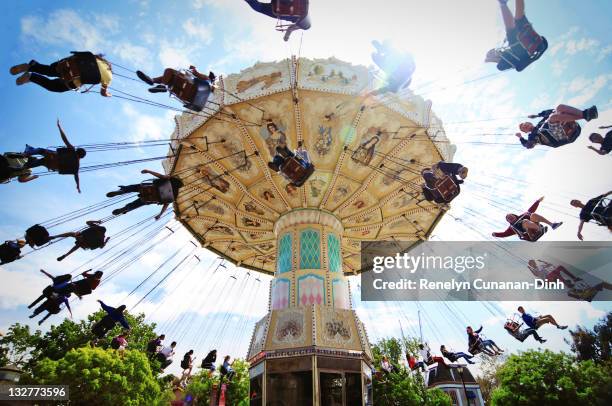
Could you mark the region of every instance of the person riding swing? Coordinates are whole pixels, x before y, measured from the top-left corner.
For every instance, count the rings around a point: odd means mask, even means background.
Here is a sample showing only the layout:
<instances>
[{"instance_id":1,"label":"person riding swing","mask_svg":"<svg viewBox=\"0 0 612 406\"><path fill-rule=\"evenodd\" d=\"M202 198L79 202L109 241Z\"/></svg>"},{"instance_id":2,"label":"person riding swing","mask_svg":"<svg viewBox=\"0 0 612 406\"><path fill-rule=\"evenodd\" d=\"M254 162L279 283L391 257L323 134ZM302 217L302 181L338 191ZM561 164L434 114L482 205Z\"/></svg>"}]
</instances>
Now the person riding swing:
<instances>
[{"instance_id":1,"label":"person riding swing","mask_svg":"<svg viewBox=\"0 0 612 406\"><path fill-rule=\"evenodd\" d=\"M52 237L53 239L58 238L72 237L75 238L75 245L65 254L57 258L58 261L61 261L80 248L85 249L91 249L89 250L103 248L111 237L105 237L106 228L100 225L101 221L87 221L86 223L88 227L81 231L64 233Z\"/></svg>"},{"instance_id":2,"label":"person riding swing","mask_svg":"<svg viewBox=\"0 0 612 406\"><path fill-rule=\"evenodd\" d=\"M535 126L529 122L524 122L519 124L519 128L521 132L515 134L523 146L528 149L533 149L537 144L541 145L556 148L572 143L578 138L581 133L581 127L576 121L583 119L590 121L598 117L597 106L592 106L584 111L571 106L560 104L554 109L545 110L537 114L528 116L528 118L542 118ZM528 134L527 139L523 138L522 132Z\"/></svg>"},{"instance_id":3,"label":"person riding swing","mask_svg":"<svg viewBox=\"0 0 612 406\"><path fill-rule=\"evenodd\" d=\"M63 294L53 293L39 306L35 310L34 308L33 314L28 317L30 318L34 318L43 311L47 311L47 313L38 323L39 326L47 319L52 315L57 314L61 311L61 304L64 304L72 318L72 314L68 299L71 294Z\"/></svg>"},{"instance_id":4,"label":"person riding swing","mask_svg":"<svg viewBox=\"0 0 612 406\"><path fill-rule=\"evenodd\" d=\"M293 152L288 148L285 142L279 144L276 148L276 152L272 161L267 164L269 168L279 173L289 180L291 185L297 187L302 186L315 170L314 166L311 162L308 152L304 147L302 141L299 141L297 149Z\"/></svg>"},{"instance_id":5,"label":"person riding swing","mask_svg":"<svg viewBox=\"0 0 612 406\"><path fill-rule=\"evenodd\" d=\"M10 68L10 73L13 75L23 74L16 79L16 84L21 85L32 82L52 92L64 92L72 90L77 90L83 85L101 85L100 94L106 97L112 96L107 90L112 80L112 66L110 62L105 59L103 54L94 54L88 51L84 52L72 51L70 56L55 62L49 65L43 65L32 59L29 63L18 64ZM49 77L55 78L57 79L49 79Z\"/></svg>"},{"instance_id":6,"label":"person riding swing","mask_svg":"<svg viewBox=\"0 0 612 406\"><path fill-rule=\"evenodd\" d=\"M212 71L207 75L199 72L195 66L191 65L187 71L179 71L169 68L165 69L164 74L158 77L152 78L141 71L136 72L138 77L143 81L153 87L148 89L150 93L158 93L169 92L180 100L183 104L185 108L198 112L203 110L210 95L214 90L215 75Z\"/></svg>"},{"instance_id":7,"label":"person riding swing","mask_svg":"<svg viewBox=\"0 0 612 406\"><path fill-rule=\"evenodd\" d=\"M112 215L119 215L127 213L142 206L150 204L161 204L162 208L160 212L154 219L159 220L170 204L175 201L178 196L180 188L183 186L183 182L176 176L165 175L146 169L141 171L142 174L149 174L157 178L149 182L124 186L119 186L119 190L107 193L106 197L112 197L128 193L138 193L138 199L134 200L123 207L112 211Z\"/></svg>"},{"instance_id":8,"label":"person riding swing","mask_svg":"<svg viewBox=\"0 0 612 406\"><path fill-rule=\"evenodd\" d=\"M605 155L609 154L612 150L612 130L607 132L605 137L598 133L591 133L589 137L590 141L595 144L599 144L599 150L593 146L588 146L588 149L592 150L600 155ZM610 127L600 127L600 129L608 128Z\"/></svg>"},{"instance_id":9,"label":"person riding swing","mask_svg":"<svg viewBox=\"0 0 612 406\"><path fill-rule=\"evenodd\" d=\"M24 237L27 244L32 248L37 247L41 247L51 241L51 237L47 229L39 224L35 224L27 229Z\"/></svg>"},{"instance_id":10,"label":"person riding swing","mask_svg":"<svg viewBox=\"0 0 612 406\"><path fill-rule=\"evenodd\" d=\"M601 195L589 200L585 205L579 200L575 199L570 202L572 206L581 209L579 215L580 221L577 235L580 240L583 240L582 230L585 223L593 220L601 226L607 227L612 232L612 200L608 196L612 194L612 190L608 193Z\"/></svg>"},{"instance_id":11,"label":"person riding swing","mask_svg":"<svg viewBox=\"0 0 612 406\"><path fill-rule=\"evenodd\" d=\"M26 242L22 240L8 240L0 245L0 266L8 263L13 262L21 258L21 249L25 246Z\"/></svg>"},{"instance_id":12,"label":"person riding swing","mask_svg":"<svg viewBox=\"0 0 612 406\"><path fill-rule=\"evenodd\" d=\"M472 354L472 355L476 355L481 352L485 354L490 356L494 356L499 355L504 352L500 347L498 347L494 341L489 339L483 340L479 333L483 330L482 326L478 329L474 331L472 326L466 327L466 331L468 338L468 352Z\"/></svg>"},{"instance_id":13,"label":"person riding swing","mask_svg":"<svg viewBox=\"0 0 612 406\"><path fill-rule=\"evenodd\" d=\"M129 331L130 327L125 317L124 313L126 309L126 305L122 305L116 308L107 305L100 300L98 300L102 309L107 313L101 319L92 326L92 332L95 338L93 344L95 345L99 339L103 338L109 330L111 330L118 322L125 330Z\"/></svg>"},{"instance_id":14,"label":"person riding swing","mask_svg":"<svg viewBox=\"0 0 612 406\"><path fill-rule=\"evenodd\" d=\"M37 304L44 299L49 299L53 295L65 295L69 296L71 294L70 283L72 278L73 277L69 274L60 275L55 277L44 270L42 269L39 271L52 280L52 284L44 288L41 295L28 306L28 308L32 308Z\"/></svg>"},{"instance_id":15,"label":"person riding swing","mask_svg":"<svg viewBox=\"0 0 612 406\"><path fill-rule=\"evenodd\" d=\"M54 150L43 148L34 148L27 144L23 154L30 158L24 167L33 168L42 166L46 167L49 171L57 172L62 175L73 175L78 192L81 193L80 187L79 174L80 160L86 156L86 151L82 148L76 148L69 142L58 118L57 123L61 138L66 147L61 147ZM35 155L39 155L43 158L34 158Z\"/></svg>"},{"instance_id":16,"label":"person riding swing","mask_svg":"<svg viewBox=\"0 0 612 406\"><path fill-rule=\"evenodd\" d=\"M498 70L502 71L514 68L518 73L541 57L548 47L546 38L538 34L527 19L525 15L525 7L524 0L516 0L516 8L514 17L508 7L507 0L498 0L500 7L506 32L505 46L489 50L486 55L485 62L496 63Z\"/></svg>"},{"instance_id":17,"label":"person riding swing","mask_svg":"<svg viewBox=\"0 0 612 406\"><path fill-rule=\"evenodd\" d=\"M468 172L468 168L458 163L449 163L440 161L431 168L422 169L421 174L425 182L422 187L422 191L424 196L427 201L433 201L437 203L444 204L450 203L453 199L459 195L460 191L460 185L467 176Z\"/></svg>"},{"instance_id":18,"label":"person riding swing","mask_svg":"<svg viewBox=\"0 0 612 406\"><path fill-rule=\"evenodd\" d=\"M26 166L29 159L26 155L16 152L6 152L0 155L0 183L9 183L14 178L20 183L24 183L29 182L38 178L38 175L32 175L31 169Z\"/></svg>"},{"instance_id":19,"label":"person riding swing","mask_svg":"<svg viewBox=\"0 0 612 406\"><path fill-rule=\"evenodd\" d=\"M503 238L508 237L516 234L521 240L535 242L547 232L548 228L540 223L544 223L550 226L554 230L563 224L563 222L552 223L541 215L535 213L541 201L545 198L541 197L524 213L520 215L512 214L511 213L506 215L506 221L510 224L506 230L502 232L493 232L492 237Z\"/></svg>"}]
</instances>

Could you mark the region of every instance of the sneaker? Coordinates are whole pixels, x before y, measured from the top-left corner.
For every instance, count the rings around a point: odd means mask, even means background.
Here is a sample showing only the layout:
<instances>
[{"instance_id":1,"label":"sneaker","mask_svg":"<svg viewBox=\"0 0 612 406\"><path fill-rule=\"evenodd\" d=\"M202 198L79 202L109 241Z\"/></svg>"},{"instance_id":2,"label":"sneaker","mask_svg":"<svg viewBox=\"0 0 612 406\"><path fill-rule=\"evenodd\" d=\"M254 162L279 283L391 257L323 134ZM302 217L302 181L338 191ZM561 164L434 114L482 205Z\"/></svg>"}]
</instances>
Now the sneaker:
<instances>
[{"instance_id":1,"label":"sneaker","mask_svg":"<svg viewBox=\"0 0 612 406\"><path fill-rule=\"evenodd\" d=\"M553 223L551 227L552 227L553 230L555 230L563 224L563 222L559 222L557 223Z\"/></svg>"},{"instance_id":2,"label":"sneaker","mask_svg":"<svg viewBox=\"0 0 612 406\"><path fill-rule=\"evenodd\" d=\"M598 111L596 106L595 105L585 110L585 119L587 122L598 118Z\"/></svg>"},{"instance_id":3,"label":"sneaker","mask_svg":"<svg viewBox=\"0 0 612 406\"><path fill-rule=\"evenodd\" d=\"M566 325L562 325L564 326L559 326L556 328L563 330L567 329L569 327Z\"/></svg>"},{"instance_id":4,"label":"sneaker","mask_svg":"<svg viewBox=\"0 0 612 406\"><path fill-rule=\"evenodd\" d=\"M468 360L467 359L468 364L477 364L475 362Z\"/></svg>"},{"instance_id":5,"label":"sneaker","mask_svg":"<svg viewBox=\"0 0 612 406\"><path fill-rule=\"evenodd\" d=\"M149 92L154 93L159 93L166 92L167 90L166 86L160 84L154 87L148 89Z\"/></svg>"},{"instance_id":6,"label":"sneaker","mask_svg":"<svg viewBox=\"0 0 612 406\"><path fill-rule=\"evenodd\" d=\"M278 165L277 165L272 162L268 162L268 167L274 171L277 172L279 172L280 169Z\"/></svg>"},{"instance_id":7,"label":"sneaker","mask_svg":"<svg viewBox=\"0 0 612 406\"><path fill-rule=\"evenodd\" d=\"M120 193L116 191L112 191L114 192L109 192L105 195L108 197L113 197L119 195Z\"/></svg>"},{"instance_id":8,"label":"sneaker","mask_svg":"<svg viewBox=\"0 0 612 406\"><path fill-rule=\"evenodd\" d=\"M112 214L116 216L123 214L124 214L127 212L122 209L116 209L112 211Z\"/></svg>"},{"instance_id":9,"label":"sneaker","mask_svg":"<svg viewBox=\"0 0 612 406\"><path fill-rule=\"evenodd\" d=\"M31 64L25 63L17 65L16 65L10 68L10 74L15 75L25 72L29 69L30 65Z\"/></svg>"},{"instance_id":10,"label":"sneaker","mask_svg":"<svg viewBox=\"0 0 612 406\"><path fill-rule=\"evenodd\" d=\"M542 338L538 341L541 343L545 343L547 340L543 338Z\"/></svg>"},{"instance_id":11,"label":"sneaker","mask_svg":"<svg viewBox=\"0 0 612 406\"><path fill-rule=\"evenodd\" d=\"M138 70L137 72L136 70L137 77L146 83L152 86L154 85L154 83L152 79L147 75L143 72Z\"/></svg>"},{"instance_id":12,"label":"sneaker","mask_svg":"<svg viewBox=\"0 0 612 406\"><path fill-rule=\"evenodd\" d=\"M30 82L31 73L27 72L20 76L16 79L16 83L18 86L23 85L29 82Z\"/></svg>"}]
</instances>

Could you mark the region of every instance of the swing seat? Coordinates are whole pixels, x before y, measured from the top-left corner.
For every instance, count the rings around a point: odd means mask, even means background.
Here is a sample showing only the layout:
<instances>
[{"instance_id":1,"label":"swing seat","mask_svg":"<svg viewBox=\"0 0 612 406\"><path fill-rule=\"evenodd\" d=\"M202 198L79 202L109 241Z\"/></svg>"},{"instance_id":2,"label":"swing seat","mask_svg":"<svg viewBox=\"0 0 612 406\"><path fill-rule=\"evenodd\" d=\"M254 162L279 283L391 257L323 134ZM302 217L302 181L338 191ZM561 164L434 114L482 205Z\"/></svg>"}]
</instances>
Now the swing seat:
<instances>
[{"instance_id":1,"label":"swing seat","mask_svg":"<svg viewBox=\"0 0 612 406\"><path fill-rule=\"evenodd\" d=\"M184 107L197 112L202 110L208 99L212 90L211 82L196 78L185 72L179 72L174 78L168 90L176 97L183 102Z\"/></svg>"},{"instance_id":2,"label":"swing seat","mask_svg":"<svg viewBox=\"0 0 612 406\"><path fill-rule=\"evenodd\" d=\"M272 0L272 9L274 14L279 17L286 17L303 18L308 14L309 2L308 0Z\"/></svg>"},{"instance_id":3,"label":"swing seat","mask_svg":"<svg viewBox=\"0 0 612 406\"><path fill-rule=\"evenodd\" d=\"M510 226L518 236L520 240L532 242L538 241L548 230L548 228L540 224L538 231L535 236L531 236L523 229L521 224L528 216L521 216L517 221Z\"/></svg>"},{"instance_id":4,"label":"swing seat","mask_svg":"<svg viewBox=\"0 0 612 406\"><path fill-rule=\"evenodd\" d=\"M291 158L286 158L284 163L280 169L283 174L288 177L291 181L291 185L298 187L302 186L309 177L313 174L315 169L313 165L306 165L299 159L295 157L289 157Z\"/></svg>"},{"instance_id":5,"label":"swing seat","mask_svg":"<svg viewBox=\"0 0 612 406\"><path fill-rule=\"evenodd\" d=\"M139 197L141 201L147 204L159 203L160 199L158 189L153 185L152 181L146 181L141 183L139 193Z\"/></svg>"},{"instance_id":6,"label":"swing seat","mask_svg":"<svg viewBox=\"0 0 612 406\"><path fill-rule=\"evenodd\" d=\"M57 69L58 73L63 80L70 83L77 79L79 80L81 84L89 84L93 85L101 82L101 78L95 55L90 52L78 52L72 51L73 55L58 62Z\"/></svg>"},{"instance_id":7,"label":"swing seat","mask_svg":"<svg viewBox=\"0 0 612 406\"><path fill-rule=\"evenodd\" d=\"M423 186L428 189L434 197L434 201L439 202L446 204L451 202L455 198L459 195L460 190L457 184L453 180L450 176L446 175L436 181L435 188L431 188L426 185Z\"/></svg>"},{"instance_id":8,"label":"swing seat","mask_svg":"<svg viewBox=\"0 0 612 406\"><path fill-rule=\"evenodd\" d=\"M25 239L28 244L32 246L37 246L39 247L49 242L50 240L50 236L48 230L44 227L38 224L32 226L26 230L25 235Z\"/></svg>"},{"instance_id":9,"label":"swing seat","mask_svg":"<svg viewBox=\"0 0 612 406\"><path fill-rule=\"evenodd\" d=\"M605 197L600 200L591 213L591 217L601 226L612 226L612 199Z\"/></svg>"},{"instance_id":10,"label":"swing seat","mask_svg":"<svg viewBox=\"0 0 612 406\"><path fill-rule=\"evenodd\" d=\"M537 60L544 52L547 48L548 44L545 38L538 34L533 28L532 24L529 24L522 29L522 30L518 32L517 37L518 42L522 48L526 51L532 60Z\"/></svg>"}]
</instances>

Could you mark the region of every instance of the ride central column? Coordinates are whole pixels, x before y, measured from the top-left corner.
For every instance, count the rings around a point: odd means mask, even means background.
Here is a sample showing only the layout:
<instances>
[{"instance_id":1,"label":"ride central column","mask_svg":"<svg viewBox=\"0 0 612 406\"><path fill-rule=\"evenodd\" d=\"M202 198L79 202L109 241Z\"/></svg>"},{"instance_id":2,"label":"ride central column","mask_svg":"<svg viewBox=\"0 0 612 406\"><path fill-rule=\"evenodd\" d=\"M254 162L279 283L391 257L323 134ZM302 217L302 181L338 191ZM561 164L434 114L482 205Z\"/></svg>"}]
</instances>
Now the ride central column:
<instances>
[{"instance_id":1,"label":"ride central column","mask_svg":"<svg viewBox=\"0 0 612 406\"><path fill-rule=\"evenodd\" d=\"M270 312L256 324L247 358L250 362L251 392L256 394L251 400L251 405L284 404L317 405L329 404L330 399L336 399L338 405L362 405L371 404L372 355L364 327L351 307L348 282L343 272L341 247L343 228L339 219L329 212L313 209L294 209L280 217L275 224L274 232L277 239L276 272L270 288Z\"/></svg>"},{"instance_id":2,"label":"ride central column","mask_svg":"<svg viewBox=\"0 0 612 406\"><path fill-rule=\"evenodd\" d=\"M343 274L342 266L341 241L343 230L341 222L333 215L324 211L309 209L298 209L287 213L279 218L274 227L278 247L276 272L271 288L271 310L275 310L293 307L320 305L343 309L350 309L350 300L348 283Z\"/></svg>"}]
</instances>

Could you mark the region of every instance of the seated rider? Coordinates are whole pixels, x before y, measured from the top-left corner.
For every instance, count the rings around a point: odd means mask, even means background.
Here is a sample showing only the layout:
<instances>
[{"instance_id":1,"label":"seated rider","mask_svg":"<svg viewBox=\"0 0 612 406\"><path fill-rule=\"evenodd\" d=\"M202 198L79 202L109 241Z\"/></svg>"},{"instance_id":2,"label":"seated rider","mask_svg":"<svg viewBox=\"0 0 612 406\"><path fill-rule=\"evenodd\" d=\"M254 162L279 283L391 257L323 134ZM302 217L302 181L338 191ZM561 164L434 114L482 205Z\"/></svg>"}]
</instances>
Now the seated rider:
<instances>
[{"instance_id":1,"label":"seated rider","mask_svg":"<svg viewBox=\"0 0 612 406\"><path fill-rule=\"evenodd\" d=\"M202 361L201 366L202 369L205 369L209 371L209 374L212 374L215 370L215 365L217 354L217 350L213 348Z\"/></svg>"},{"instance_id":2,"label":"seated rider","mask_svg":"<svg viewBox=\"0 0 612 406\"><path fill-rule=\"evenodd\" d=\"M121 208L112 211L113 215L125 214L142 206L150 204L161 204L162 208L160 212L155 218L157 221L161 217L171 203L175 201L178 196L180 188L183 186L183 182L177 177L162 174L146 169L141 171L142 174L150 174L156 178L150 183L140 184L136 184L125 186L119 186L119 190L107 193L106 197L112 197L128 193L138 193L138 198Z\"/></svg>"},{"instance_id":3,"label":"seated rider","mask_svg":"<svg viewBox=\"0 0 612 406\"><path fill-rule=\"evenodd\" d=\"M26 242L22 240L8 240L0 245L0 266L17 260L21 258L21 250L25 245Z\"/></svg>"},{"instance_id":4,"label":"seated rider","mask_svg":"<svg viewBox=\"0 0 612 406\"><path fill-rule=\"evenodd\" d=\"M172 358L175 353L174 350L177 344L176 342L172 342L170 346L168 347L163 347L157 354L157 359L160 361L161 365L161 369L163 370L173 362Z\"/></svg>"},{"instance_id":5,"label":"seated rider","mask_svg":"<svg viewBox=\"0 0 612 406\"><path fill-rule=\"evenodd\" d=\"M79 181L79 174L80 160L86 156L86 151L82 148L75 148L68 140L61 126L59 120L57 120L57 126L59 130L61 138L66 147L61 147L54 150L43 148L34 148L26 144L24 155L30 158L25 166L28 168L33 168L42 166L46 167L49 171L54 171L64 175L73 175L76 183L77 191L81 193ZM33 158L34 155L39 155L43 158Z\"/></svg>"},{"instance_id":6,"label":"seated rider","mask_svg":"<svg viewBox=\"0 0 612 406\"><path fill-rule=\"evenodd\" d=\"M478 330L474 331L471 326L467 326L466 330L468 337L468 351L472 354L476 354L482 352L490 356L500 355L504 351L498 347L494 341L489 339L485 340L482 339L479 334L483 329L482 325Z\"/></svg>"},{"instance_id":7,"label":"seated rider","mask_svg":"<svg viewBox=\"0 0 612 406\"><path fill-rule=\"evenodd\" d=\"M223 363L220 369L221 379L225 376L226 376L228 381L231 381L235 373L230 363L231 356L227 355L224 358L224 359Z\"/></svg>"},{"instance_id":8,"label":"seated rider","mask_svg":"<svg viewBox=\"0 0 612 406\"><path fill-rule=\"evenodd\" d=\"M528 268L533 275L539 279L549 281L559 281L571 288L576 282L582 280L569 271L562 265L556 266L546 261L530 259L528 262Z\"/></svg>"},{"instance_id":9,"label":"seated rider","mask_svg":"<svg viewBox=\"0 0 612 406\"><path fill-rule=\"evenodd\" d=\"M92 330L95 337L94 343L105 336L108 331L114 327L117 322L126 330L130 330L130 326L125 317L124 313L126 309L126 305L122 305L116 308L107 305L100 300L98 300L102 308L107 313L100 320L93 325Z\"/></svg>"},{"instance_id":10,"label":"seated rider","mask_svg":"<svg viewBox=\"0 0 612 406\"><path fill-rule=\"evenodd\" d=\"M63 303L69 311L71 318L72 316L71 309L69 303L68 298L71 294L61 294L53 293L38 307L34 310L32 315L29 316L29 318L34 318L39 314L44 311L49 312L37 323L40 325L53 314L58 314L61 310L61 304Z\"/></svg>"},{"instance_id":11,"label":"seated rider","mask_svg":"<svg viewBox=\"0 0 612 406\"><path fill-rule=\"evenodd\" d=\"M541 57L547 48L548 44L546 39L535 31L525 15L525 9L524 0L516 0L516 8L514 17L507 5L507 0L498 0L499 2L504 24L506 31L506 36L507 46L489 50L486 56L485 62L497 63L497 69L501 71L507 70L513 68L519 72Z\"/></svg>"},{"instance_id":12,"label":"seated rider","mask_svg":"<svg viewBox=\"0 0 612 406\"><path fill-rule=\"evenodd\" d=\"M579 215L580 221L577 235L580 240L584 240L581 232L584 224L594 219L603 226L607 226L610 231L612 231L612 204L609 200L605 200L606 197L612 194L612 190L608 193L601 195L589 200L585 205L579 200L575 199L570 202L572 206L581 209Z\"/></svg>"},{"instance_id":13,"label":"seated rider","mask_svg":"<svg viewBox=\"0 0 612 406\"><path fill-rule=\"evenodd\" d=\"M492 233L492 237L505 238L517 234L520 239L528 241L536 241L543 233L547 231L546 227L541 225L540 223L548 224L553 230L556 229L563 224L562 222L552 223L542 216L535 213L540 203L545 197L541 197L524 213L519 216L515 214L506 214L506 221L510 224L506 230L502 232L496 232Z\"/></svg>"},{"instance_id":14,"label":"seated rider","mask_svg":"<svg viewBox=\"0 0 612 406\"><path fill-rule=\"evenodd\" d=\"M52 239L59 238L71 237L75 238L75 245L65 254L57 258L58 261L61 261L80 248L85 249L91 249L89 250L103 248L111 237L105 237L106 228L100 225L102 221L87 221L86 223L88 227L81 231L64 233L52 237Z\"/></svg>"},{"instance_id":15,"label":"seated rider","mask_svg":"<svg viewBox=\"0 0 612 406\"><path fill-rule=\"evenodd\" d=\"M405 52L401 52L393 48L390 42L386 40L381 43L375 40L371 44L375 47L375 51L371 55L372 60L381 70L384 74L386 83L383 87L378 89L371 93L371 95L380 94L387 92L395 93L405 88L409 87L415 68L415 63L411 54Z\"/></svg>"},{"instance_id":16,"label":"seated rider","mask_svg":"<svg viewBox=\"0 0 612 406\"><path fill-rule=\"evenodd\" d=\"M188 71L180 71L170 68L165 69L164 74L158 77L152 78L141 71L136 72L138 77L146 83L154 87L150 88L148 92L155 93L161 93L169 91L185 104L184 106L195 111L201 111L205 105L211 92L214 92L214 82L216 78L215 74L211 72L207 75L199 72L195 66L191 65ZM192 84L196 87L191 86L187 89L187 84Z\"/></svg>"},{"instance_id":17,"label":"seated rider","mask_svg":"<svg viewBox=\"0 0 612 406\"><path fill-rule=\"evenodd\" d=\"M598 133L590 133L589 139L592 143L596 144L600 144L599 150L594 147L592 146L587 147L590 149L601 155L609 154L612 150L612 130L606 133L605 137Z\"/></svg>"},{"instance_id":18,"label":"seated rider","mask_svg":"<svg viewBox=\"0 0 612 406\"><path fill-rule=\"evenodd\" d=\"M522 319L527 326L534 329L537 329L543 325L549 323L553 325L562 330L567 329L568 325L559 325L556 321L552 315L546 315L542 316L534 317L526 312L522 306L518 306L518 311L520 314Z\"/></svg>"},{"instance_id":19,"label":"seated rider","mask_svg":"<svg viewBox=\"0 0 612 406\"><path fill-rule=\"evenodd\" d=\"M51 239L48 230L44 227L38 224L35 224L27 229L24 237L26 242L29 246L33 248L37 246L39 247L44 245L48 243Z\"/></svg>"},{"instance_id":20,"label":"seated rider","mask_svg":"<svg viewBox=\"0 0 612 406\"><path fill-rule=\"evenodd\" d=\"M49 299L52 295L57 294L65 294L70 295L71 292L69 287L72 276L69 274L60 275L55 277L42 269L39 271L52 280L52 284L44 288L41 295L33 302L27 308L31 308L44 299Z\"/></svg>"},{"instance_id":21,"label":"seated rider","mask_svg":"<svg viewBox=\"0 0 612 406\"><path fill-rule=\"evenodd\" d=\"M533 335L534 339L541 343L545 343L547 340L539 336L535 328L530 327L522 330L520 329L521 325L515 321L509 319L504 325L504 329L512 336L519 341L523 342L531 335Z\"/></svg>"},{"instance_id":22,"label":"seated rider","mask_svg":"<svg viewBox=\"0 0 612 406\"><path fill-rule=\"evenodd\" d=\"M21 153L7 152L0 155L0 183L9 183L15 177L19 183L25 183L37 179L38 175L32 175L31 169L26 166L29 158Z\"/></svg>"},{"instance_id":23,"label":"seated rider","mask_svg":"<svg viewBox=\"0 0 612 406\"><path fill-rule=\"evenodd\" d=\"M581 133L581 129L576 121L582 119L589 121L598 117L597 107L593 106L582 111L574 107L561 104L554 109L545 110L536 115L529 115L528 118L533 118L542 117L536 126L529 122L524 122L518 125L521 132L515 134L525 148L529 149L534 148L537 144L555 148L574 142ZM528 134L527 139L523 138L522 132Z\"/></svg>"},{"instance_id":24,"label":"seated rider","mask_svg":"<svg viewBox=\"0 0 612 406\"><path fill-rule=\"evenodd\" d=\"M297 149L293 152L288 148L285 139L279 139L275 154L272 161L268 163L268 167L274 171L279 173L289 181L293 185L298 187L302 185L305 181L311 175L314 170L314 166L310 160L309 154L303 146L303 142L299 140ZM299 166L291 165L286 165L292 157L296 160Z\"/></svg>"},{"instance_id":25,"label":"seated rider","mask_svg":"<svg viewBox=\"0 0 612 406\"><path fill-rule=\"evenodd\" d=\"M421 173L425 183L422 187L423 195L427 201L434 201L437 203L449 203L454 197L453 195L449 200L437 190L438 182L444 178L444 176L450 176L457 188L457 195L460 191L460 184L464 183L463 179L467 178L468 172L468 168L458 163L448 163L440 160L437 164L432 165L432 168L427 168L422 170Z\"/></svg>"},{"instance_id":26,"label":"seated rider","mask_svg":"<svg viewBox=\"0 0 612 406\"><path fill-rule=\"evenodd\" d=\"M287 27L284 36L284 41L288 41L292 32L299 29L308 30L311 26L310 18L308 14L309 2L308 0L274 0L270 3L265 3L254 0L245 0L253 10L270 17L292 22L293 24ZM291 12L286 14L285 9L291 9L296 5L302 6L303 9L299 16Z\"/></svg>"},{"instance_id":27,"label":"seated rider","mask_svg":"<svg viewBox=\"0 0 612 406\"><path fill-rule=\"evenodd\" d=\"M474 356L467 354L463 352L451 352L446 349L445 345L441 345L440 350L442 355L446 358L451 362L455 363L458 359L463 358L467 363L471 364L475 364L476 363L470 360L474 357Z\"/></svg>"},{"instance_id":28,"label":"seated rider","mask_svg":"<svg viewBox=\"0 0 612 406\"><path fill-rule=\"evenodd\" d=\"M22 85L29 82L33 82L46 89L52 92L64 92L72 90L77 90L84 84L92 85L101 84L100 94L108 98L112 95L108 92L108 88L112 80L112 67L102 54L94 54L90 52L79 52L73 51L71 56L55 62L50 65L44 65L32 60L28 63L13 66L10 70L11 75L24 74L16 79L17 85ZM49 79L49 77L55 78L57 79Z\"/></svg>"},{"instance_id":29,"label":"seated rider","mask_svg":"<svg viewBox=\"0 0 612 406\"><path fill-rule=\"evenodd\" d=\"M91 294L99 285L101 281L103 275L103 271L97 271L92 274L90 274L91 269L90 269L81 273L82 278L78 280L72 282L69 286L70 291L76 294L80 300L83 296Z\"/></svg>"}]
</instances>

